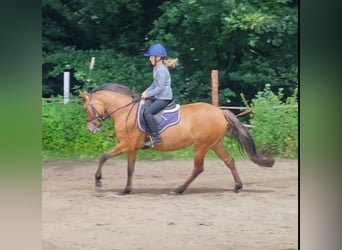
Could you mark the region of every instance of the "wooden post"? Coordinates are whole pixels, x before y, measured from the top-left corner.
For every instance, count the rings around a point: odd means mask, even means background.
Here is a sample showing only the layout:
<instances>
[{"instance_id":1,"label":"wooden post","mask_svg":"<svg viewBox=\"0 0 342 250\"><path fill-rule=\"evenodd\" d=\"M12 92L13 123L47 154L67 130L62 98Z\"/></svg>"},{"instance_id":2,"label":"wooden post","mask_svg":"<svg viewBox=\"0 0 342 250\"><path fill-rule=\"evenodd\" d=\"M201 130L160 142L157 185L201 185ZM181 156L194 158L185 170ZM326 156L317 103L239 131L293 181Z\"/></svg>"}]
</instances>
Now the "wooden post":
<instances>
[{"instance_id":1,"label":"wooden post","mask_svg":"<svg viewBox=\"0 0 342 250\"><path fill-rule=\"evenodd\" d=\"M218 106L219 102L218 93L218 85L219 87L218 78L218 70L212 70L211 73L211 77L212 93L212 103L214 106Z\"/></svg>"}]
</instances>

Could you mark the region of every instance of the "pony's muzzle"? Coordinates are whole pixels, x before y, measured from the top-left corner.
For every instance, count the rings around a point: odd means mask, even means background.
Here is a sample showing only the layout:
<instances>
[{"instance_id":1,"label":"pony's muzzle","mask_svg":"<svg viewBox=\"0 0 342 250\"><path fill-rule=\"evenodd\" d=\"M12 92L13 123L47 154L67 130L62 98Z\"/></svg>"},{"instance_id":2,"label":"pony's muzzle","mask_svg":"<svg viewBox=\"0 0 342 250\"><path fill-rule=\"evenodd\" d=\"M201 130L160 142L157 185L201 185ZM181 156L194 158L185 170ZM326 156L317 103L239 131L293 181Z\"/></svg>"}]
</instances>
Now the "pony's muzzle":
<instances>
[{"instance_id":1,"label":"pony's muzzle","mask_svg":"<svg viewBox=\"0 0 342 250\"><path fill-rule=\"evenodd\" d=\"M100 131L100 126L97 125L93 123L90 122L87 124L89 132L93 134L95 134Z\"/></svg>"}]
</instances>

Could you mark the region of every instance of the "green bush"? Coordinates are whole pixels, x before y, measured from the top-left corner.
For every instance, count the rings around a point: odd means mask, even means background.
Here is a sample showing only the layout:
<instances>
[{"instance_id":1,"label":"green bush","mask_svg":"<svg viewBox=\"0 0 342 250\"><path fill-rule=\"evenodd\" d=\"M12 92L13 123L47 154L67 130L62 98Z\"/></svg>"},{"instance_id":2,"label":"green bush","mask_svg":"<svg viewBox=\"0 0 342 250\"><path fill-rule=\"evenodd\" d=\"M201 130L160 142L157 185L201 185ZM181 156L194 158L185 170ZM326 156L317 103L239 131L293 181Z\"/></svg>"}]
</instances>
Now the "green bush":
<instances>
[{"instance_id":1,"label":"green bush","mask_svg":"<svg viewBox=\"0 0 342 250\"><path fill-rule=\"evenodd\" d=\"M79 98L71 96L69 104L62 104L62 97L53 98L58 101L42 100L42 140L43 158L68 158L97 159L104 153L113 148L117 143L114 136L113 123L110 119L103 122L100 132L93 134L89 133L86 124L86 118L82 102ZM277 95L272 92L267 84L264 91L260 92L252 102L251 107L252 111L250 123L255 127L249 130L258 148L264 145L270 146L274 155L285 158L298 158L298 121L297 92L291 97L282 102L282 90L279 90ZM181 150L170 152L159 152L151 150L138 150L137 159L166 159L193 158L193 147L191 146ZM225 146L231 155L237 159L246 157L239 150L237 143L227 136L224 142ZM216 156L211 150L207 155L208 158ZM118 157L127 157L124 155Z\"/></svg>"},{"instance_id":2,"label":"green bush","mask_svg":"<svg viewBox=\"0 0 342 250\"><path fill-rule=\"evenodd\" d=\"M78 50L73 47L66 47L53 54L44 56L43 60L44 64L50 66L44 70L49 72L43 75L43 94L49 94L44 92L46 88L48 91L48 85L58 85L61 83L55 79L61 76L63 71L69 71L75 82L75 85L72 91L75 95L78 89L85 89L99 86L104 83L114 82L123 84L128 86L133 90L141 92L149 85L152 80L151 66L145 57L128 57L110 49L104 50ZM96 57L94 70L89 71L90 57ZM52 83L48 81L49 78L54 79Z\"/></svg>"},{"instance_id":3,"label":"green bush","mask_svg":"<svg viewBox=\"0 0 342 250\"><path fill-rule=\"evenodd\" d=\"M98 157L100 153L102 153L112 147L116 144L113 133L112 122L108 120L104 122L101 128L102 131L94 135L89 132L86 125L86 117L80 99L78 102L76 98L71 98L71 100L68 104L64 104L61 102L54 102L42 101L42 138L43 158L59 157L57 158L66 157L89 158Z\"/></svg>"},{"instance_id":4,"label":"green bush","mask_svg":"<svg viewBox=\"0 0 342 250\"><path fill-rule=\"evenodd\" d=\"M279 89L278 93L274 94L270 89L271 85L267 84L264 90L259 92L253 100L251 107L253 112L251 116L251 125L256 126L250 131L257 145L271 146L272 153L280 157L287 158L298 158L298 112L297 89L295 91L292 97L288 97L285 102L281 101L283 97L283 90Z\"/></svg>"}]
</instances>

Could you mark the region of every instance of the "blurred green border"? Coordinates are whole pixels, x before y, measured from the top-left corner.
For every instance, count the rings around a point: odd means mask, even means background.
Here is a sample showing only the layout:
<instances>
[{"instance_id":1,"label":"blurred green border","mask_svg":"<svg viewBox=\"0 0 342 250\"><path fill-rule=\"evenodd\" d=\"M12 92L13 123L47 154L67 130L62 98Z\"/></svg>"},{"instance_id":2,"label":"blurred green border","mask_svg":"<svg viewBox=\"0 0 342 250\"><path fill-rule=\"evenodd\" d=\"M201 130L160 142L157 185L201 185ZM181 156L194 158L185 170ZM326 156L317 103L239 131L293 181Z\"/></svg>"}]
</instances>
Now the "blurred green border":
<instances>
[{"instance_id":1,"label":"blurred green border","mask_svg":"<svg viewBox=\"0 0 342 250\"><path fill-rule=\"evenodd\" d=\"M0 9L1 31L1 46L0 75L1 80L0 95L0 104L1 108L0 117L0 179L1 211L0 215L1 223L0 230L7 233L0 238L1 249L41 249L41 125L41 106L40 102L41 88L41 1L2 1Z\"/></svg>"},{"instance_id":2,"label":"blurred green border","mask_svg":"<svg viewBox=\"0 0 342 250\"><path fill-rule=\"evenodd\" d=\"M341 249L340 238L341 225L338 221L341 206L340 183L341 160L339 156L341 147L341 125L340 120L341 73L341 30L338 26L340 22L340 9L330 1L323 2L313 1L300 1L300 8L300 223L300 229L300 249Z\"/></svg>"}]
</instances>

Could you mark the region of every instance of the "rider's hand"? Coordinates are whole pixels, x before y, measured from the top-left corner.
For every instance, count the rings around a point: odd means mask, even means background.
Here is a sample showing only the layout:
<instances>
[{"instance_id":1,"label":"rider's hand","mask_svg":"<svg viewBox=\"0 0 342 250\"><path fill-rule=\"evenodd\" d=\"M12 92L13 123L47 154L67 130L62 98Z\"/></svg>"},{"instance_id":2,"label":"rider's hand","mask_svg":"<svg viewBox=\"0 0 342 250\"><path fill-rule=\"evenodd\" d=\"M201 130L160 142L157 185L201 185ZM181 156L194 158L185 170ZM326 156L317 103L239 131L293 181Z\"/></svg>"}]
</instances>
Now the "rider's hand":
<instances>
[{"instance_id":1,"label":"rider's hand","mask_svg":"<svg viewBox=\"0 0 342 250\"><path fill-rule=\"evenodd\" d=\"M141 95L141 98L146 99L147 95L145 90Z\"/></svg>"}]
</instances>

